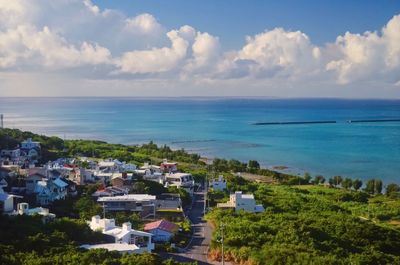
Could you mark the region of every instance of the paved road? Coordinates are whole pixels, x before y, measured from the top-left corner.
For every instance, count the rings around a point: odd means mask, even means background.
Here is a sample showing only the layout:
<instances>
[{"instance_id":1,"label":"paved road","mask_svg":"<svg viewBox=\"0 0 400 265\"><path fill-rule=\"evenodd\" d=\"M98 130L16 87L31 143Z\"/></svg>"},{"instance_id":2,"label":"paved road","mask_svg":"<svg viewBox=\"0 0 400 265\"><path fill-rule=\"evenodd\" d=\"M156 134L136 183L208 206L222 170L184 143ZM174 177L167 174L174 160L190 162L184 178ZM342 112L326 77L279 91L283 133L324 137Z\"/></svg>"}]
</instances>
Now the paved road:
<instances>
[{"instance_id":1,"label":"paved road","mask_svg":"<svg viewBox=\"0 0 400 265\"><path fill-rule=\"evenodd\" d=\"M161 255L167 258L172 258L175 260L189 262L197 261L199 265L208 264L212 264L207 261L207 254L210 242L211 242L212 229L203 218L204 202L204 195L201 191L194 194L194 202L191 210L189 214L189 217L192 223L193 231L193 237L191 242L187 248L184 253L170 253Z\"/></svg>"}]
</instances>

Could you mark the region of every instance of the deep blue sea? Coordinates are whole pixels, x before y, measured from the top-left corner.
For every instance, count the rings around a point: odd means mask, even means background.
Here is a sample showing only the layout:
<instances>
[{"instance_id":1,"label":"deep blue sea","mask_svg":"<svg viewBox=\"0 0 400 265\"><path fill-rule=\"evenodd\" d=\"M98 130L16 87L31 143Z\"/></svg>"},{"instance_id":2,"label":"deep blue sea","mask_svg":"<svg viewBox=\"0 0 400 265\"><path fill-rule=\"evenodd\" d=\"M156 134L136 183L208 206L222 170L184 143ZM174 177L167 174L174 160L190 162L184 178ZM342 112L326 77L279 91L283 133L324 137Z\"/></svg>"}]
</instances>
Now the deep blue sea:
<instances>
[{"instance_id":1,"label":"deep blue sea","mask_svg":"<svg viewBox=\"0 0 400 265\"><path fill-rule=\"evenodd\" d=\"M388 181L400 182L400 122L370 123L347 123L346 120L361 119L400 119L400 100L349 100L327 99L238 99L182 98L172 99L94 98L0 98L0 113L4 114L5 127L17 128L43 134L72 138L100 139L116 143L139 144L152 140L159 144L167 144L175 148L184 148L189 151L212 157L234 158L244 161L251 159L257 160L266 167L287 166L289 172L302 174L306 172L327 176L338 175L363 178L378 177ZM255 126L254 122L311 121L336 120L334 124L271 125Z\"/></svg>"}]
</instances>

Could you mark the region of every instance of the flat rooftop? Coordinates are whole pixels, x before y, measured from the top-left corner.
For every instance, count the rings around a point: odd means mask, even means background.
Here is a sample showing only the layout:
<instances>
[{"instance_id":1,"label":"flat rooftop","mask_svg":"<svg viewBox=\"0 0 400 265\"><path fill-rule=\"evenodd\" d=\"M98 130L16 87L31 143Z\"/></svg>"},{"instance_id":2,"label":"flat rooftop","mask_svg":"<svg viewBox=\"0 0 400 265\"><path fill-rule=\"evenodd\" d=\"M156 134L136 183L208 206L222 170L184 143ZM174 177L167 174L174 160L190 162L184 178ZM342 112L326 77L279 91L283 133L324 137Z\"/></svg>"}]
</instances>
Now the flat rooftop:
<instances>
[{"instance_id":1,"label":"flat rooftop","mask_svg":"<svg viewBox=\"0 0 400 265\"><path fill-rule=\"evenodd\" d=\"M101 202L120 201L139 201L156 200L156 196L147 194L127 194L129 195L124 195L109 197L101 197L96 201Z\"/></svg>"}]
</instances>

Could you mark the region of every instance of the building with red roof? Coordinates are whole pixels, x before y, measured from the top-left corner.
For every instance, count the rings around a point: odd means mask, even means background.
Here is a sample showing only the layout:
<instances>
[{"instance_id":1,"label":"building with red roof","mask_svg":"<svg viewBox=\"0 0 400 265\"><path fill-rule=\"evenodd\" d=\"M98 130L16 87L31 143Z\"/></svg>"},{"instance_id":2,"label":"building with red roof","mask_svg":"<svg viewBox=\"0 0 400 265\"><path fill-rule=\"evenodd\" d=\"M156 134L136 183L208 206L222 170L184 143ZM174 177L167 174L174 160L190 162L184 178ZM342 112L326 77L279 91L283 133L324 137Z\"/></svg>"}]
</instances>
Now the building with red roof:
<instances>
[{"instance_id":1,"label":"building with red roof","mask_svg":"<svg viewBox=\"0 0 400 265\"><path fill-rule=\"evenodd\" d=\"M178 231L179 227L177 224L164 220L159 220L149 223L147 223L144 228L144 231L151 233L153 236L153 240L157 242L165 242L170 241L174 234Z\"/></svg>"}]
</instances>

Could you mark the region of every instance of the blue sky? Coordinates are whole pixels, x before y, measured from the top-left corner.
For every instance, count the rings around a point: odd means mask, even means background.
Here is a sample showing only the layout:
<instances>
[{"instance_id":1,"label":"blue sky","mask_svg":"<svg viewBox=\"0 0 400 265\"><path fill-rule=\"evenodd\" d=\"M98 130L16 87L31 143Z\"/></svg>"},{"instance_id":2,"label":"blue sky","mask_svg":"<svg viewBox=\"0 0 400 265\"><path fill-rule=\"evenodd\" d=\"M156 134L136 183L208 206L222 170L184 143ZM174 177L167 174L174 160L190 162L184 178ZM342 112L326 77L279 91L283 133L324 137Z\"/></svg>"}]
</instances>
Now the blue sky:
<instances>
[{"instance_id":1,"label":"blue sky","mask_svg":"<svg viewBox=\"0 0 400 265\"><path fill-rule=\"evenodd\" d=\"M275 1L247 0L156 0L28 0L0 1L0 96L187 96L296 97L383 98L400 98L400 1L374 1L370 0L346 1L287 0Z\"/></svg>"},{"instance_id":2,"label":"blue sky","mask_svg":"<svg viewBox=\"0 0 400 265\"><path fill-rule=\"evenodd\" d=\"M93 2L104 8L109 8L121 10L129 15L133 16L143 13L153 14L161 23L169 28L177 28L184 24L188 24L201 31L205 31L218 36L225 41L221 44L227 48L237 48L244 44L244 36L256 34L265 30L270 30L276 27L282 27L288 30L300 30L306 33L315 44L322 44L326 42L333 42L337 36L343 34L348 31L356 33L380 29L394 14L400 13L400 1L392 0L336 0L332 1L314 0L281 0L277 1L263 0L235 0L231 1L215 0L203 0L199 1L187 0L138 0L112 0L96 0Z\"/></svg>"}]
</instances>

